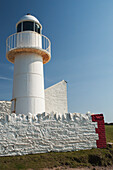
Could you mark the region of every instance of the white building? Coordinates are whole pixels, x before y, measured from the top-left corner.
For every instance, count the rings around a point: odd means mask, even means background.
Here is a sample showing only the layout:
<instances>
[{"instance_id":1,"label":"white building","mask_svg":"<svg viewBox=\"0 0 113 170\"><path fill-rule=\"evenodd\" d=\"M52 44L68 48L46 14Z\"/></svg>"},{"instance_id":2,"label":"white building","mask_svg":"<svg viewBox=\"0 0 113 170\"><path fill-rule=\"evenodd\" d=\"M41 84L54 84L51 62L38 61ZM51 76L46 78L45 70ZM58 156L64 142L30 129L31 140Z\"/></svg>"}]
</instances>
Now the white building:
<instances>
[{"instance_id":1,"label":"white building","mask_svg":"<svg viewBox=\"0 0 113 170\"><path fill-rule=\"evenodd\" d=\"M44 64L45 64L50 61L51 55L51 46L50 42L48 38L41 34L42 30L42 27L39 21L33 16L29 14L28 14L21 18L21 19L16 25L17 31L18 32L8 37L7 42L7 51L6 56L9 61L13 63L14 63L14 73L12 103L12 112L14 112L18 114L26 114L26 116L29 112L35 115L39 113L45 112L45 103L44 86L43 65Z\"/></svg>"},{"instance_id":2,"label":"white building","mask_svg":"<svg viewBox=\"0 0 113 170\"><path fill-rule=\"evenodd\" d=\"M45 112L48 113L55 112L53 113L63 114L68 113L67 95L67 82L63 80L59 82L58 83L53 85L54 86L48 87L48 88L44 90L45 94ZM3 117L8 114L9 116L11 113L11 101L0 101L0 117Z\"/></svg>"},{"instance_id":3,"label":"white building","mask_svg":"<svg viewBox=\"0 0 113 170\"><path fill-rule=\"evenodd\" d=\"M49 113L53 112L62 114L67 113L68 113L67 95L67 82L64 80L60 81L59 83L55 84L52 86L46 89L45 90L45 110L48 114Z\"/></svg>"}]
</instances>

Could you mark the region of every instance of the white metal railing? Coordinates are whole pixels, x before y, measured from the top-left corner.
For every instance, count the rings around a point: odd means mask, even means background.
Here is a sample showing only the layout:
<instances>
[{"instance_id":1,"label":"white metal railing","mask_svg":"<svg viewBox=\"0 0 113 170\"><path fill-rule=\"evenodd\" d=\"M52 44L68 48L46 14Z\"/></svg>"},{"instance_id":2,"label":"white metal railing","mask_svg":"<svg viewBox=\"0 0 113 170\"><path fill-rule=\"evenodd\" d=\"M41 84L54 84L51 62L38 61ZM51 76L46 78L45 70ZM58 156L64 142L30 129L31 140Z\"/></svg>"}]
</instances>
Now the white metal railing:
<instances>
[{"instance_id":1,"label":"white metal railing","mask_svg":"<svg viewBox=\"0 0 113 170\"><path fill-rule=\"evenodd\" d=\"M21 32L13 34L8 37L6 41L6 52L7 52L11 50L23 47L26 48L34 47L35 48L40 48L47 51L49 53L51 53L51 43L49 39L45 36L41 34L35 33L37 32L29 31L23 31L25 32ZM26 41L25 38L25 34L26 34L28 33L27 37L26 35L27 39L27 43L22 43Z\"/></svg>"}]
</instances>

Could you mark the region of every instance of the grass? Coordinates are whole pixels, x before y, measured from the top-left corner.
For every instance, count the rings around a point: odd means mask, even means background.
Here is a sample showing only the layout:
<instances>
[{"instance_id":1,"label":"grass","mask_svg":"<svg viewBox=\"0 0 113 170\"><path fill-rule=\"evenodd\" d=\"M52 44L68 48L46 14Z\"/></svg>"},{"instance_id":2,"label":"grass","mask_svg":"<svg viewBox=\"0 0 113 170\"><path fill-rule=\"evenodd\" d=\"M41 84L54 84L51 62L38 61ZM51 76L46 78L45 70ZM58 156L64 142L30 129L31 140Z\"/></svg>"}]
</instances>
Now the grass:
<instances>
[{"instance_id":1,"label":"grass","mask_svg":"<svg viewBox=\"0 0 113 170\"><path fill-rule=\"evenodd\" d=\"M32 169L36 170L44 168L50 168L57 167L61 166L67 168L65 167L70 167L72 168L88 166L88 167L95 166L104 166L113 165L113 147L109 147L109 146L105 149L94 149L82 151L66 152L63 153L63 152L56 153L52 152L48 153L31 155L22 156L6 157L0 157L0 170L6 170L4 169L11 170L23 170L32 168Z\"/></svg>"},{"instance_id":2,"label":"grass","mask_svg":"<svg viewBox=\"0 0 113 170\"><path fill-rule=\"evenodd\" d=\"M106 134L106 138L107 142L112 142L113 144L113 125L105 125Z\"/></svg>"},{"instance_id":3,"label":"grass","mask_svg":"<svg viewBox=\"0 0 113 170\"><path fill-rule=\"evenodd\" d=\"M61 167L59 166L66 168L70 167L73 168L79 167L83 167L88 166L86 167L97 166L108 166L113 165L113 145L107 145L107 148L103 149L97 149L85 150L69 152L61 152L57 153L53 152L41 154L28 155L24 156L3 157L0 157L0 170L26 170L31 169L36 170L46 168ZM107 125L105 126L106 130L106 134L107 140L109 142L113 142L113 125Z\"/></svg>"}]
</instances>

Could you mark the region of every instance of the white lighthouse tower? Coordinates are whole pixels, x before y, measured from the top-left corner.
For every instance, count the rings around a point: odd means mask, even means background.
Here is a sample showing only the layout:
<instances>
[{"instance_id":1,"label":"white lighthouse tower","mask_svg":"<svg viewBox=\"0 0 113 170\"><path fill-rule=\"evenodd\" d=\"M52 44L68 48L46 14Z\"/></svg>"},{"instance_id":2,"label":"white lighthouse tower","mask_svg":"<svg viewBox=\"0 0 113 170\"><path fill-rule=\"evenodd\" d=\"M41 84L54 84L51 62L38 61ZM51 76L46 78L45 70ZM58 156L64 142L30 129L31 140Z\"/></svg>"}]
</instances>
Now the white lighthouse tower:
<instances>
[{"instance_id":1,"label":"white lighthouse tower","mask_svg":"<svg viewBox=\"0 0 113 170\"><path fill-rule=\"evenodd\" d=\"M14 76L13 85L12 106L12 112L14 112L17 114L23 114L27 115L29 112L33 115L35 115L39 113L45 112L45 105L44 86L43 65L44 64L45 64L50 61L51 55L51 47L50 42L48 38L41 34L42 30L42 26L38 20L33 16L29 14L28 14L21 18L21 19L16 25L17 33L13 34L14 35L9 36L6 42L7 51L6 54L7 59L12 63L14 63Z\"/></svg>"}]
</instances>

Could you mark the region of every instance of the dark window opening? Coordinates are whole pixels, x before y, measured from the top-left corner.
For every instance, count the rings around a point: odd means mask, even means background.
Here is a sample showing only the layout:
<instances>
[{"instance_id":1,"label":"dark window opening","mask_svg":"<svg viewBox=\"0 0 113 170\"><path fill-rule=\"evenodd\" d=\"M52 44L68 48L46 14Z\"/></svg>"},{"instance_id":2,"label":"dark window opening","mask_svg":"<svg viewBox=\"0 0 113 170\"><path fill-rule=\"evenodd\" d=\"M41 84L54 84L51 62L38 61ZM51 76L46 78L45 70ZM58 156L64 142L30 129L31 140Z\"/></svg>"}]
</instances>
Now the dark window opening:
<instances>
[{"instance_id":1,"label":"dark window opening","mask_svg":"<svg viewBox=\"0 0 113 170\"><path fill-rule=\"evenodd\" d=\"M39 24L29 21L25 21L23 22L18 24L17 29L17 33L23 31L34 31L40 34L41 34L41 28ZM35 25L35 29L34 27Z\"/></svg>"},{"instance_id":2,"label":"dark window opening","mask_svg":"<svg viewBox=\"0 0 113 170\"><path fill-rule=\"evenodd\" d=\"M25 21L24 23L23 21L23 31L28 31L26 30L33 31L34 31L33 27L34 23L29 21Z\"/></svg>"},{"instance_id":3,"label":"dark window opening","mask_svg":"<svg viewBox=\"0 0 113 170\"><path fill-rule=\"evenodd\" d=\"M17 32L21 32L21 24L22 23L18 24L17 28Z\"/></svg>"},{"instance_id":4,"label":"dark window opening","mask_svg":"<svg viewBox=\"0 0 113 170\"><path fill-rule=\"evenodd\" d=\"M41 31L39 24L36 24L35 22L35 32L38 32L40 35Z\"/></svg>"}]
</instances>

